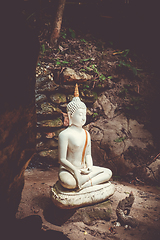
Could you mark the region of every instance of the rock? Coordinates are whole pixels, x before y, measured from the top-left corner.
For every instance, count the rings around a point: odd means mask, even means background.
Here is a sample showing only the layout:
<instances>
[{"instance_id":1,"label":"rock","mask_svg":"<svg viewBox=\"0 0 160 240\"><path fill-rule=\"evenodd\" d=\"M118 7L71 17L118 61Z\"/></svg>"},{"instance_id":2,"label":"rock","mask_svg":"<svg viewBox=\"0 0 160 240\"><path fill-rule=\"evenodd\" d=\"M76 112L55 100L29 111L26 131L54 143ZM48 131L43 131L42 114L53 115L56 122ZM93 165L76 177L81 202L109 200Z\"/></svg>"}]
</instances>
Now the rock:
<instances>
[{"instance_id":1,"label":"rock","mask_svg":"<svg viewBox=\"0 0 160 240\"><path fill-rule=\"evenodd\" d=\"M88 90L84 91L85 98L86 97L93 100L95 96L92 92L91 90Z\"/></svg>"},{"instance_id":2,"label":"rock","mask_svg":"<svg viewBox=\"0 0 160 240\"><path fill-rule=\"evenodd\" d=\"M37 143L36 148L37 151L47 150L55 148L58 148L58 142L56 140L50 139L48 141L42 142Z\"/></svg>"},{"instance_id":3,"label":"rock","mask_svg":"<svg viewBox=\"0 0 160 240\"><path fill-rule=\"evenodd\" d=\"M59 85L56 84L52 81L48 81L50 82L46 82L43 86L40 87L42 88L38 88L37 92L40 93L53 92L57 90L58 90L59 86Z\"/></svg>"},{"instance_id":4,"label":"rock","mask_svg":"<svg viewBox=\"0 0 160 240\"><path fill-rule=\"evenodd\" d=\"M91 80L93 76L85 73L83 72L78 72L76 73L73 69L69 68L66 68L63 72L63 81L64 83L69 82L83 82L89 80Z\"/></svg>"},{"instance_id":5,"label":"rock","mask_svg":"<svg viewBox=\"0 0 160 240\"><path fill-rule=\"evenodd\" d=\"M39 132L38 134L37 132L36 137L37 140L41 138L42 136Z\"/></svg>"},{"instance_id":6,"label":"rock","mask_svg":"<svg viewBox=\"0 0 160 240\"><path fill-rule=\"evenodd\" d=\"M41 157L49 157L53 159L53 160L57 160L58 163L58 149L53 149L55 150L49 150L41 151L37 154Z\"/></svg>"},{"instance_id":7,"label":"rock","mask_svg":"<svg viewBox=\"0 0 160 240\"><path fill-rule=\"evenodd\" d=\"M38 104L47 100L47 99L46 95L42 94L36 94L35 98L35 102Z\"/></svg>"},{"instance_id":8,"label":"rock","mask_svg":"<svg viewBox=\"0 0 160 240\"><path fill-rule=\"evenodd\" d=\"M100 129L96 127L92 127L90 131L92 141L101 141L103 137L103 130Z\"/></svg>"},{"instance_id":9,"label":"rock","mask_svg":"<svg viewBox=\"0 0 160 240\"><path fill-rule=\"evenodd\" d=\"M45 132L45 137L48 139L50 139L54 137L55 136L55 132L47 132L46 134Z\"/></svg>"},{"instance_id":10,"label":"rock","mask_svg":"<svg viewBox=\"0 0 160 240\"><path fill-rule=\"evenodd\" d=\"M157 159L148 166L146 170L147 170L147 178L152 181L157 182L157 181L160 182L160 157Z\"/></svg>"},{"instance_id":11,"label":"rock","mask_svg":"<svg viewBox=\"0 0 160 240\"><path fill-rule=\"evenodd\" d=\"M66 95L64 94L58 93L54 93L56 94L52 94L50 97L50 98L52 102L57 104L66 103L67 102L66 97Z\"/></svg>"},{"instance_id":12,"label":"rock","mask_svg":"<svg viewBox=\"0 0 160 240\"><path fill-rule=\"evenodd\" d=\"M70 209L80 207L97 203L101 202L105 200L112 195L113 195L114 191L114 185L109 182L103 184L97 185L83 189L79 191L70 190L63 188L59 182L58 180L57 182L51 189L51 198L54 204L59 207L65 209Z\"/></svg>"},{"instance_id":13,"label":"rock","mask_svg":"<svg viewBox=\"0 0 160 240\"><path fill-rule=\"evenodd\" d=\"M67 94L73 94L74 92L75 86L73 85L61 85L60 88L61 91Z\"/></svg>"},{"instance_id":14,"label":"rock","mask_svg":"<svg viewBox=\"0 0 160 240\"><path fill-rule=\"evenodd\" d=\"M47 115L52 115L50 116L54 115L58 115L60 116L62 111L57 107L55 107L52 103L46 102L45 102L41 104L41 109L39 110L40 109L36 109L37 116L38 115L44 117Z\"/></svg>"},{"instance_id":15,"label":"rock","mask_svg":"<svg viewBox=\"0 0 160 240\"><path fill-rule=\"evenodd\" d=\"M107 117L108 118L113 118L115 109L116 109L117 105L115 106L111 103L107 97L103 94L103 95L98 98L98 102L100 106L101 105L103 109L105 114Z\"/></svg>"},{"instance_id":16,"label":"rock","mask_svg":"<svg viewBox=\"0 0 160 240\"><path fill-rule=\"evenodd\" d=\"M43 84L45 84L45 83L48 79L45 77L38 77L36 80L36 84L35 85L36 89L40 89Z\"/></svg>"},{"instance_id":17,"label":"rock","mask_svg":"<svg viewBox=\"0 0 160 240\"><path fill-rule=\"evenodd\" d=\"M126 151L131 148L141 149L139 151L141 155L144 151L144 155L148 146L153 146L153 142L152 135L145 129L143 124L140 124L135 120L130 119L128 122L127 118L122 114L111 119L106 119L102 117L98 120L85 127L90 131L92 142L92 152L93 160L96 164L100 164L109 168L113 171L114 174L125 174L129 171L131 171L140 163L140 159L138 162L138 158L133 161L132 159L126 157L124 158ZM135 163L136 160L136 165Z\"/></svg>"},{"instance_id":18,"label":"rock","mask_svg":"<svg viewBox=\"0 0 160 240\"><path fill-rule=\"evenodd\" d=\"M54 120L44 120L37 122L37 125L40 127L49 127L53 128L54 127L55 128L64 126L63 125L63 123L61 119L59 118L58 118Z\"/></svg>"},{"instance_id":19,"label":"rock","mask_svg":"<svg viewBox=\"0 0 160 240\"><path fill-rule=\"evenodd\" d=\"M109 200L106 201L98 204L92 205L94 206L90 206L79 208L78 208L72 217L66 222L82 222L88 225L92 225L96 220L102 220L109 221L111 219L111 215L112 211L111 204Z\"/></svg>"}]
</instances>

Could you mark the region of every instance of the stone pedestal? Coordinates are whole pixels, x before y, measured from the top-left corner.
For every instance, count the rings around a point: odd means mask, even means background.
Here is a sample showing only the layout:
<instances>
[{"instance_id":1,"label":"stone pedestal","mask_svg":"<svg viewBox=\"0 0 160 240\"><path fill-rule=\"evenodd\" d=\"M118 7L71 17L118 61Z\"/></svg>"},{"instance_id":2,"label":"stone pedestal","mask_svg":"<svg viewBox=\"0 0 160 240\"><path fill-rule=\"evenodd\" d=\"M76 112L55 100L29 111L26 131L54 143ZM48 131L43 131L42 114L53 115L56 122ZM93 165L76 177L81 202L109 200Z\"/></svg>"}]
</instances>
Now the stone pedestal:
<instances>
[{"instance_id":1,"label":"stone pedestal","mask_svg":"<svg viewBox=\"0 0 160 240\"><path fill-rule=\"evenodd\" d=\"M103 201L110 197L112 195L113 195L115 189L113 184L110 183L112 182L109 182L102 184L90 187L77 191L69 190L62 187L59 181L57 181L55 185L51 188L51 198L54 204L60 208L67 209L69 209L81 207L83 206L95 204Z\"/></svg>"}]
</instances>

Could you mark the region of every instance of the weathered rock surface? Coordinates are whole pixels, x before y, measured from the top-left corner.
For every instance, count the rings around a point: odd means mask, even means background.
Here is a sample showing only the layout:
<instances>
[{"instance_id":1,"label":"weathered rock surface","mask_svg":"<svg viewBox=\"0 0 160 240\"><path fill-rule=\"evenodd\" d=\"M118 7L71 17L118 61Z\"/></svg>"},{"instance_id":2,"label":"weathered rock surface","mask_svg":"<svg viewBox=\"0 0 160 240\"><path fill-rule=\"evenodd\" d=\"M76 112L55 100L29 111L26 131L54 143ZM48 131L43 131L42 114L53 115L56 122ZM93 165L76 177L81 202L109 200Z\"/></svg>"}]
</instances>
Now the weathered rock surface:
<instances>
[{"instance_id":1,"label":"weathered rock surface","mask_svg":"<svg viewBox=\"0 0 160 240\"><path fill-rule=\"evenodd\" d=\"M99 118L97 121L93 122L86 126L86 129L90 131L92 142L92 154L95 165L98 164L102 165L104 164L110 168L111 168L114 174L125 174L129 171L132 171L136 166L130 159L124 158L125 153L128 149L137 147L143 151L149 146L153 146L153 141L151 133L147 130L145 128L143 124L139 124L136 120L129 119L129 121L123 114L115 115L115 111L116 107L109 101L103 93L97 100L94 105L95 108L103 109L105 115Z\"/></svg>"},{"instance_id":2,"label":"weathered rock surface","mask_svg":"<svg viewBox=\"0 0 160 240\"><path fill-rule=\"evenodd\" d=\"M158 182L160 181L160 157L158 158L147 167L147 178L152 181L155 182L155 181Z\"/></svg>"},{"instance_id":3,"label":"weathered rock surface","mask_svg":"<svg viewBox=\"0 0 160 240\"><path fill-rule=\"evenodd\" d=\"M60 103L65 103L66 101L66 95L64 94L59 93L54 93L56 94L52 94L50 97L50 98L53 103L62 104Z\"/></svg>"},{"instance_id":4,"label":"weathered rock surface","mask_svg":"<svg viewBox=\"0 0 160 240\"><path fill-rule=\"evenodd\" d=\"M83 72L80 72L76 73L73 69L69 68L66 68L63 72L63 79L64 83L69 82L78 82L76 83L86 81L92 79L93 76L90 75Z\"/></svg>"},{"instance_id":5,"label":"weathered rock surface","mask_svg":"<svg viewBox=\"0 0 160 240\"><path fill-rule=\"evenodd\" d=\"M43 127L47 127L51 128L58 127L62 127L63 125L63 123L61 119L59 118L52 120L44 120L37 122L38 126Z\"/></svg>"},{"instance_id":6,"label":"weathered rock surface","mask_svg":"<svg viewBox=\"0 0 160 240\"><path fill-rule=\"evenodd\" d=\"M112 209L111 204L109 200L103 202L101 203L93 205L95 206L90 206L79 208L78 208L74 214L67 222L78 222L82 221L84 223L88 225L92 225L97 220L101 220L110 221L112 212Z\"/></svg>"}]
</instances>

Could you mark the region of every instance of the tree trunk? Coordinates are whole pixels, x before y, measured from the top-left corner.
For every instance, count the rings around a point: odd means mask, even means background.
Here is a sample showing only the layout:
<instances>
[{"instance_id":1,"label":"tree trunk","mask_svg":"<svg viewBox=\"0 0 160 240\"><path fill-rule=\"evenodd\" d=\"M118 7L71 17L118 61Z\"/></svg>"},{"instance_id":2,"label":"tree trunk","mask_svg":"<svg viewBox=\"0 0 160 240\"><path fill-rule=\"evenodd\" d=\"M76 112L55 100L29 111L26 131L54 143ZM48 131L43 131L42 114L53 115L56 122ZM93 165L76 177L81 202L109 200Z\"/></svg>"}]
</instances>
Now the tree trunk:
<instances>
[{"instance_id":1,"label":"tree trunk","mask_svg":"<svg viewBox=\"0 0 160 240\"><path fill-rule=\"evenodd\" d=\"M59 37L62 21L63 13L65 5L66 0L58 0L56 15L53 23L53 28L50 39L50 45L53 46L56 44L57 44L58 39Z\"/></svg>"}]
</instances>

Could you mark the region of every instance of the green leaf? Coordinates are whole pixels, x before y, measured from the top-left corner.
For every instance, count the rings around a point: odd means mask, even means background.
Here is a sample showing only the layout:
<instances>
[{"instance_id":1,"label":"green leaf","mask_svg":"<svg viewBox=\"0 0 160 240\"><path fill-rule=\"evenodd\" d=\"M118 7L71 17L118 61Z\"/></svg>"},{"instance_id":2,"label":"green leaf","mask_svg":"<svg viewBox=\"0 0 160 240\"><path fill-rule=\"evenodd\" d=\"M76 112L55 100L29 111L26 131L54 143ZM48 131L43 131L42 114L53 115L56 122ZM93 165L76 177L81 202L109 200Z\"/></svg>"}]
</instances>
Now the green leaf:
<instances>
[{"instance_id":1,"label":"green leaf","mask_svg":"<svg viewBox=\"0 0 160 240\"><path fill-rule=\"evenodd\" d=\"M45 44L42 44L41 47L43 53L45 53Z\"/></svg>"},{"instance_id":2,"label":"green leaf","mask_svg":"<svg viewBox=\"0 0 160 240\"><path fill-rule=\"evenodd\" d=\"M123 141L127 138L125 137L121 137L116 139L113 141L118 143Z\"/></svg>"},{"instance_id":3,"label":"green leaf","mask_svg":"<svg viewBox=\"0 0 160 240\"><path fill-rule=\"evenodd\" d=\"M122 55L125 57L127 56L130 50L131 49L127 49L123 51L126 52Z\"/></svg>"},{"instance_id":4,"label":"green leaf","mask_svg":"<svg viewBox=\"0 0 160 240\"><path fill-rule=\"evenodd\" d=\"M99 78L100 78L100 80L104 81L106 78L102 73Z\"/></svg>"},{"instance_id":5,"label":"green leaf","mask_svg":"<svg viewBox=\"0 0 160 240\"><path fill-rule=\"evenodd\" d=\"M75 31L70 28L69 29L70 34L71 32L71 37L74 38L76 37Z\"/></svg>"},{"instance_id":6,"label":"green leaf","mask_svg":"<svg viewBox=\"0 0 160 240\"><path fill-rule=\"evenodd\" d=\"M62 63L60 61L56 61L56 65L60 65Z\"/></svg>"},{"instance_id":7,"label":"green leaf","mask_svg":"<svg viewBox=\"0 0 160 240\"><path fill-rule=\"evenodd\" d=\"M109 79L113 79L113 77L111 76L106 77Z\"/></svg>"},{"instance_id":8,"label":"green leaf","mask_svg":"<svg viewBox=\"0 0 160 240\"><path fill-rule=\"evenodd\" d=\"M80 39L80 41L85 43L88 42L84 39Z\"/></svg>"},{"instance_id":9,"label":"green leaf","mask_svg":"<svg viewBox=\"0 0 160 240\"><path fill-rule=\"evenodd\" d=\"M82 59L79 61L84 62L91 60L91 58L87 58L89 59Z\"/></svg>"},{"instance_id":10,"label":"green leaf","mask_svg":"<svg viewBox=\"0 0 160 240\"><path fill-rule=\"evenodd\" d=\"M93 113L93 117L94 119L97 115L98 117L98 113Z\"/></svg>"},{"instance_id":11,"label":"green leaf","mask_svg":"<svg viewBox=\"0 0 160 240\"><path fill-rule=\"evenodd\" d=\"M70 62L65 61L61 62L64 64L68 64Z\"/></svg>"},{"instance_id":12,"label":"green leaf","mask_svg":"<svg viewBox=\"0 0 160 240\"><path fill-rule=\"evenodd\" d=\"M41 64L39 63L37 63L37 66L41 66Z\"/></svg>"}]
</instances>

